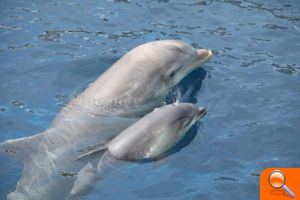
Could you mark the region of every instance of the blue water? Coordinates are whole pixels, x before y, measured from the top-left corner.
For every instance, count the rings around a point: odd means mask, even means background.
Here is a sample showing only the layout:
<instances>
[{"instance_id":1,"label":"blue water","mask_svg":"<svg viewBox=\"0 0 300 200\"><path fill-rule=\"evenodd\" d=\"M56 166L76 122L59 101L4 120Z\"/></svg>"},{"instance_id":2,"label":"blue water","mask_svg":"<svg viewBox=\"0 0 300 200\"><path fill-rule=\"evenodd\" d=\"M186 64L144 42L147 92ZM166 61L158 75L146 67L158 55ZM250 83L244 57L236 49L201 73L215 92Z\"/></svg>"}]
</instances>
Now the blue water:
<instances>
[{"instance_id":1,"label":"blue water","mask_svg":"<svg viewBox=\"0 0 300 200\"><path fill-rule=\"evenodd\" d=\"M300 161L300 26L300 0L254 0L250 1L230 0L198 0L182 1L178 0L84 1L0 1L0 142L10 139L33 135L46 129L64 104L96 78L122 55L139 44L159 39L180 39L190 43L196 47L212 48L214 55L212 60L187 78L179 87L184 87L188 82L193 91L187 100L206 107L208 112L199 127L198 133L189 145L160 162L140 164L112 177L96 189L97 194L91 194L90 199L141 199L259 199L259 175L265 167L300 167ZM1 155L0 160L0 199L6 199L6 195L14 190L22 172L22 165Z\"/></svg>"}]
</instances>

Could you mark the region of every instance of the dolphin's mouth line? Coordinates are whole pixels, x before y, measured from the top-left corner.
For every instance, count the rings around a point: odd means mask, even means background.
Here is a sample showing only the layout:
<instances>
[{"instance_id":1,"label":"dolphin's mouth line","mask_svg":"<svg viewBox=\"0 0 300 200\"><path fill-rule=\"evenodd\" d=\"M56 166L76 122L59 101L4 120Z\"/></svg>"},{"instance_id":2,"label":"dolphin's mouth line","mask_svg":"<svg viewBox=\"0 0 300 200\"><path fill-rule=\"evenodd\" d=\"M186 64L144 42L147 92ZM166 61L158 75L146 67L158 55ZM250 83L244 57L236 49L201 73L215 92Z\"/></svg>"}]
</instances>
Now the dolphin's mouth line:
<instances>
[{"instance_id":1,"label":"dolphin's mouth line","mask_svg":"<svg viewBox=\"0 0 300 200\"><path fill-rule=\"evenodd\" d=\"M196 120L200 120L202 118L207 114L207 110L206 109L202 111L204 112L202 112L198 113L196 116Z\"/></svg>"},{"instance_id":2,"label":"dolphin's mouth line","mask_svg":"<svg viewBox=\"0 0 300 200\"><path fill-rule=\"evenodd\" d=\"M206 109L201 115L200 113L200 116L201 118L205 116L207 113Z\"/></svg>"}]
</instances>

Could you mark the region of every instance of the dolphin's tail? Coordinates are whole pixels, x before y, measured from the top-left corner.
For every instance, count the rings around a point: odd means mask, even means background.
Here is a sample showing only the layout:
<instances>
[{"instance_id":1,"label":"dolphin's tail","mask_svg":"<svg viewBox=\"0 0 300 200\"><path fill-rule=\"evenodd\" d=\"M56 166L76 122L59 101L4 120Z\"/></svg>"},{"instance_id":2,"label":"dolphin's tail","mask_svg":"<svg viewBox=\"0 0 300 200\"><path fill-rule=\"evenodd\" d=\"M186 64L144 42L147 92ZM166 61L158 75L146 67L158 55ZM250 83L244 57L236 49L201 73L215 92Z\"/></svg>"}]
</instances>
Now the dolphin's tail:
<instances>
[{"instance_id":1,"label":"dolphin's tail","mask_svg":"<svg viewBox=\"0 0 300 200\"><path fill-rule=\"evenodd\" d=\"M38 179L44 178L49 170L50 170L48 166L51 166L51 163L47 156L41 156L44 152L44 148L40 145L40 141L42 138L40 134L34 136L7 140L1 143L0 144L0 153L17 160L23 163L24 167L21 179L19 180L15 191L7 195L7 199L11 200L15 200L24 199L24 200L31 199L38 199L38 191L42 193L45 189L42 184L37 185L36 183ZM33 187L34 183L38 186Z\"/></svg>"},{"instance_id":2,"label":"dolphin's tail","mask_svg":"<svg viewBox=\"0 0 300 200\"><path fill-rule=\"evenodd\" d=\"M0 153L15 158L13 159L22 160L20 161L28 160L28 158L33 151L34 153L33 148L37 146L33 144L37 142L37 141L35 138L35 136L31 137L29 137L14 139L4 141L6 142L0 143Z\"/></svg>"}]
</instances>

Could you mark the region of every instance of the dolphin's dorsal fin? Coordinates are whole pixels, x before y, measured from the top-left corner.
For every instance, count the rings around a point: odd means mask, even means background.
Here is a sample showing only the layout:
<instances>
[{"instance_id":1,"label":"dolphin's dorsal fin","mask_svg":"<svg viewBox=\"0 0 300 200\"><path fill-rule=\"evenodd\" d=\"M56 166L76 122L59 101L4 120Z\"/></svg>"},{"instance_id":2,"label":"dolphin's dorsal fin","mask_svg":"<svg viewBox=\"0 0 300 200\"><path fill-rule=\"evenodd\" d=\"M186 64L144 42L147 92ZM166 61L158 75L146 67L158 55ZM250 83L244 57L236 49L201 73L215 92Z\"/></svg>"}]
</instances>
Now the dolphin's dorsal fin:
<instances>
[{"instance_id":1,"label":"dolphin's dorsal fin","mask_svg":"<svg viewBox=\"0 0 300 200\"><path fill-rule=\"evenodd\" d=\"M107 148L106 144L102 144L104 145L97 146L96 148L89 150L86 152L82 154L81 154L74 159L77 160L78 160L86 156L88 156L98 152L105 151L106 151L108 147Z\"/></svg>"}]
</instances>

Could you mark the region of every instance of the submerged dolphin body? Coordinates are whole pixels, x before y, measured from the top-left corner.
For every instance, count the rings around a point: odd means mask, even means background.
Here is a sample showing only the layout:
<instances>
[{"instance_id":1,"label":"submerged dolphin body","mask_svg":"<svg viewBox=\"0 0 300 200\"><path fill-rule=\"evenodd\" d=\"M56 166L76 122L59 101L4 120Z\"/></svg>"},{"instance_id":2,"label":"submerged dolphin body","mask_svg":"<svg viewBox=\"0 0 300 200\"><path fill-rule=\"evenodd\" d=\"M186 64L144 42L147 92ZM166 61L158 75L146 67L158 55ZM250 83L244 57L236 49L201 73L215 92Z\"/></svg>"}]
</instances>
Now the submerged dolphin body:
<instances>
[{"instance_id":1,"label":"submerged dolphin body","mask_svg":"<svg viewBox=\"0 0 300 200\"><path fill-rule=\"evenodd\" d=\"M179 103L164 106L156 109L148 114L128 128L123 131L108 143L102 146L89 151L77 157L77 161L83 157L87 157L100 151L105 152L103 157L110 157L119 160L134 161L147 159L159 159L168 155L168 153L172 147L180 141L185 135L192 125L206 114L205 108L201 107L199 108L191 103ZM101 176L105 171L103 168L105 160L101 159L98 165L98 169L89 163L80 170L79 174L69 195L69 199L78 199L81 195L85 195L91 188L95 180L97 180L97 176Z\"/></svg>"},{"instance_id":2,"label":"submerged dolphin body","mask_svg":"<svg viewBox=\"0 0 300 200\"><path fill-rule=\"evenodd\" d=\"M74 162L74 158L80 151L84 153L95 146L106 143L113 137L136 121L138 116L142 116L162 104L164 95L190 72L210 59L212 55L211 51L203 49L195 49L183 41L173 40L166 40L147 43L139 46L128 52L99 77L96 81L61 110L49 128L43 132L34 136L6 141L0 144L0 152L13 157L23 162L24 166L22 177L17 186L16 191L8 195L8 199L54 199L66 197L65 191L71 189L74 179L74 174L85 165L85 161Z\"/></svg>"}]
</instances>

